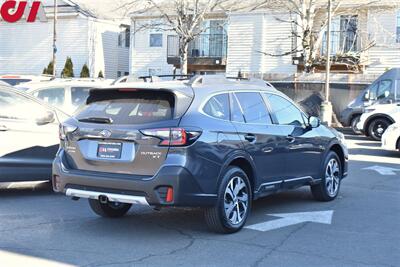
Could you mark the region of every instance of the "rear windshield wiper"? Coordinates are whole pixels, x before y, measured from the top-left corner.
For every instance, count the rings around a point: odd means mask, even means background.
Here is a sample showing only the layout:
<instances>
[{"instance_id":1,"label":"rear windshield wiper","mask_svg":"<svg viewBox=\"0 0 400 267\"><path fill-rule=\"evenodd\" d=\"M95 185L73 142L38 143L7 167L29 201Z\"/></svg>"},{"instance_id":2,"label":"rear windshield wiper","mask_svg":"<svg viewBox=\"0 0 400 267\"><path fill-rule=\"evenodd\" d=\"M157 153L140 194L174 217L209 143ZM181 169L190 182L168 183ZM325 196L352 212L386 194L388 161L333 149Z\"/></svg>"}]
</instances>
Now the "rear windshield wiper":
<instances>
[{"instance_id":1,"label":"rear windshield wiper","mask_svg":"<svg viewBox=\"0 0 400 267\"><path fill-rule=\"evenodd\" d=\"M86 117L88 118L84 118L77 120L81 122L95 123L112 124L113 120L111 118L101 117Z\"/></svg>"}]
</instances>

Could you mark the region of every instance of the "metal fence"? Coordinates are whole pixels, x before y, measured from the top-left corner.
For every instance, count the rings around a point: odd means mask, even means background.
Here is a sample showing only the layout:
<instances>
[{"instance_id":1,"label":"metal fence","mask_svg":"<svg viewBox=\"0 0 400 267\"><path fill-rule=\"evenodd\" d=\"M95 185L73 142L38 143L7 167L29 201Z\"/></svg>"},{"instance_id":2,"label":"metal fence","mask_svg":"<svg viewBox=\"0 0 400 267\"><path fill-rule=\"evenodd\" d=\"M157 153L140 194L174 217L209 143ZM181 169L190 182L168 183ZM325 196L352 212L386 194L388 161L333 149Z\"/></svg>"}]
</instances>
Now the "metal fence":
<instances>
[{"instance_id":1,"label":"metal fence","mask_svg":"<svg viewBox=\"0 0 400 267\"><path fill-rule=\"evenodd\" d=\"M226 57L227 51L227 36L224 34L201 34L189 43L188 56L194 58L208 57L213 58L222 58ZM167 57L179 57L179 37L175 35L169 35L167 38Z\"/></svg>"}]
</instances>

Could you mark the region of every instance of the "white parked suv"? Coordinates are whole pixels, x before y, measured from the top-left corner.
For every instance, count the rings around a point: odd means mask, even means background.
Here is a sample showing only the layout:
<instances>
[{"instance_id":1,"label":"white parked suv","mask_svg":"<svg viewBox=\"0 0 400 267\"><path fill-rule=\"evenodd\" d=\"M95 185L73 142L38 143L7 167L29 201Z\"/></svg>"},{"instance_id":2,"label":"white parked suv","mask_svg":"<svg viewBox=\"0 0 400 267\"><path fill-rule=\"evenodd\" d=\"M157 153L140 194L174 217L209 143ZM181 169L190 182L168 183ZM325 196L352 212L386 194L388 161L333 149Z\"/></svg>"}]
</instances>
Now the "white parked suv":
<instances>
[{"instance_id":1,"label":"white parked suv","mask_svg":"<svg viewBox=\"0 0 400 267\"><path fill-rule=\"evenodd\" d=\"M361 132L375 140L381 140L383 134L388 127L393 123L400 122L400 103L396 103L392 104L377 104L369 107L365 109L356 128L361 131Z\"/></svg>"},{"instance_id":2,"label":"white parked suv","mask_svg":"<svg viewBox=\"0 0 400 267\"><path fill-rule=\"evenodd\" d=\"M112 80L98 79L83 78L79 79L57 79L46 82L33 82L22 84L15 87L35 96L45 102L61 110L70 116L81 106L86 102L90 89L95 88L102 88L111 84Z\"/></svg>"},{"instance_id":3,"label":"white parked suv","mask_svg":"<svg viewBox=\"0 0 400 267\"><path fill-rule=\"evenodd\" d=\"M397 151L395 150L400 151L400 123L397 123L390 125L386 130L382 136L382 148L386 150Z\"/></svg>"}]
</instances>

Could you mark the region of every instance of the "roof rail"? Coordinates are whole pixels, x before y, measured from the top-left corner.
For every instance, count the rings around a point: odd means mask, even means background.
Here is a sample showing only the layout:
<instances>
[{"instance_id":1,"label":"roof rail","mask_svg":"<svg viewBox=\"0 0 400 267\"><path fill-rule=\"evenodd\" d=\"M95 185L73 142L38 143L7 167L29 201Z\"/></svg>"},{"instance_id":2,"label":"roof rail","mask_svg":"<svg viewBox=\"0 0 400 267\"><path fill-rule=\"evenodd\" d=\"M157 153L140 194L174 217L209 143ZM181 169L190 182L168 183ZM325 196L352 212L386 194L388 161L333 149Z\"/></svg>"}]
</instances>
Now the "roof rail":
<instances>
[{"instance_id":1,"label":"roof rail","mask_svg":"<svg viewBox=\"0 0 400 267\"><path fill-rule=\"evenodd\" d=\"M203 85L219 83L217 84L238 84L255 85L265 87L269 87L273 88L273 86L269 83L261 79L252 78L232 77L226 77L223 75L198 75L194 77L189 81L189 85L194 85L199 84Z\"/></svg>"},{"instance_id":2,"label":"roof rail","mask_svg":"<svg viewBox=\"0 0 400 267\"><path fill-rule=\"evenodd\" d=\"M163 81L162 77L163 78L172 78L172 80L182 81L184 80L188 80L194 76L195 75L193 75L174 74L170 75L165 75L141 76L137 78L140 79L146 82L156 82Z\"/></svg>"}]
</instances>

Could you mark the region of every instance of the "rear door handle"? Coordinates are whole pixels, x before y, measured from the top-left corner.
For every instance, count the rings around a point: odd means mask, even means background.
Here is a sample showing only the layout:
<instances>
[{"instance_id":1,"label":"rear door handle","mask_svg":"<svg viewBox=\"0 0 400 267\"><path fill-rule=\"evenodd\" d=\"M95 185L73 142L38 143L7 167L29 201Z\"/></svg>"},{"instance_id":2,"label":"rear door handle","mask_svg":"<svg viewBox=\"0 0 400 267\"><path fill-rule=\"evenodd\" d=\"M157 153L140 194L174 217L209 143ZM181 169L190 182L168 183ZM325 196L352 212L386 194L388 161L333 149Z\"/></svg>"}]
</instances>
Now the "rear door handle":
<instances>
[{"instance_id":1,"label":"rear door handle","mask_svg":"<svg viewBox=\"0 0 400 267\"><path fill-rule=\"evenodd\" d=\"M0 125L0 131L8 131L9 129L4 125Z\"/></svg>"},{"instance_id":2,"label":"rear door handle","mask_svg":"<svg viewBox=\"0 0 400 267\"><path fill-rule=\"evenodd\" d=\"M296 139L294 139L296 138L291 135L289 135L285 138L290 142L288 143L291 143L295 142Z\"/></svg>"},{"instance_id":3,"label":"rear door handle","mask_svg":"<svg viewBox=\"0 0 400 267\"><path fill-rule=\"evenodd\" d=\"M249 142L254 142L256 140L256 136L252 134L246 134L244 138Z\"/></svg>"}]
</instances>

